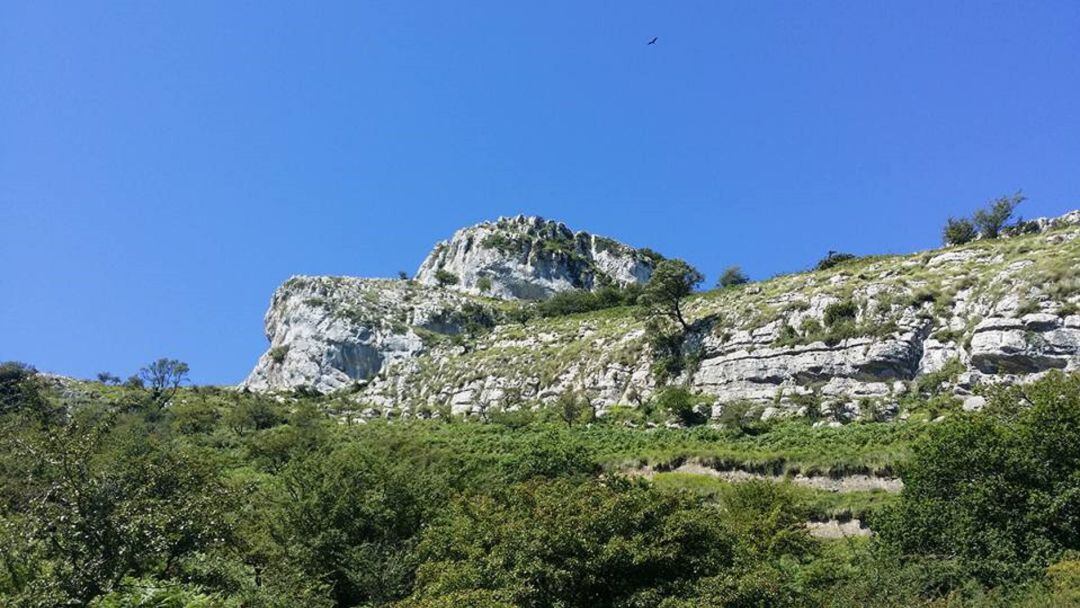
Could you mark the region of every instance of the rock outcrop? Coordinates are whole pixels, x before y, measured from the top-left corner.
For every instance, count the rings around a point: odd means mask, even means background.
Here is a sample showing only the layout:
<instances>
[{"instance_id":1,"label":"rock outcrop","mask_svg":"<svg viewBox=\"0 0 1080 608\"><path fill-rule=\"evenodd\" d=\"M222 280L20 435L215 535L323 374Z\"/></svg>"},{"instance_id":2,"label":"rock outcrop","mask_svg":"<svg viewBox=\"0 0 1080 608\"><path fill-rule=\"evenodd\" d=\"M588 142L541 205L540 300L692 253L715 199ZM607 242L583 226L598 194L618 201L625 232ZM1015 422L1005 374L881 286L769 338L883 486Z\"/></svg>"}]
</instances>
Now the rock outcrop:
<instances>
[{"instance_id":1,"label":"rock outcrop","mask_svg":"<svg viewBox=\"0 0 1080 608\"><path fill-rule=\"evenodd\" d=\"M424 285L438 285L441 273L450 288L473 294L508 299L540 300L558 292L579 289L590 290L602 284L624 285L647 282L657 255L645 249L636 249L611 239L583 232L574 232L561 223L533 216L517 216L479 224L457 231L450 240L438 243L421 265L415 279Z\"/></svg>"},{"instance_id":2,"label":"rock outcrop","mask_svg":"<svg viewBox=\"0 0 1080 608\"><path fill-rule=\"evenodd\" d=\"M981 407L978 384L1027 381L1051 370L1080 370L1080 212L1054 220L1036 220L1011 237L903 256L882 256L853 260L824 271L785 275L767 281L694 295L684 308L693 328L682 337L681 369L661 371L642 322L628 307L589 314L510 321L512 311L528 305L476 296L478 278L491 277L490 293L512 299L595 285L600 272L618 284L643 280L651 268L648 257L622 245L610 259L596 253L596 239L530 218L516 218L462 230L427 259L416 282L296 277L278 290L266 319L271 346L245 384L256 391L310 387L323 393L349 386L358 407L375 412L393 409L416 412L444 409L462 413L546 403L571 390L588 398L597 410L642 404L660 386L677 382L714 399L713 414L721 417L734 403L766 417L810 412L837 420L895 414L906 395L934 383L968 409ZM536 249L553 229L593 256L580 267L562 256L557 273L547 272ZM514 257L492 256L493 245L477 248L500 225L520 226L535 238ZM440 263L463 278L457 290L428 285Z\"/></svg>"},{"instance_id":3,"label":"rock outcrop","mask_svg":"<svg viewBox=\"0 0 1080 608\"><path fill-rule=\"evenodd\" d=\"M455 292L418 285L411 281L299 276L290 279L275 292L265 319L266 334L271 346L242 385L257 391L305 389L326 393L363 384L390 363L416 356L434 336L456 336L472 323L492 325L495 313L489 308Z\"/></svg>"}]
</instances>

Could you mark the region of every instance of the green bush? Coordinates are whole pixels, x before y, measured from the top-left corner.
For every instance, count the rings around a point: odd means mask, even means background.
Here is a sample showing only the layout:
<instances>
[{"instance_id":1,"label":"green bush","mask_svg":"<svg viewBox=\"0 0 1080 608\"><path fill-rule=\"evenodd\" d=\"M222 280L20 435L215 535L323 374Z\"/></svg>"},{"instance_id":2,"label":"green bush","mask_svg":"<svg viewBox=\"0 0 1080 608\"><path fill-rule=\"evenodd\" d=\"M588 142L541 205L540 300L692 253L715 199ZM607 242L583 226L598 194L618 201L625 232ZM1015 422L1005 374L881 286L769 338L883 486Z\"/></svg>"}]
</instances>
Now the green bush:
<instances>
[{"instance_id":1,"label":"green bush","mask_svg":"<svg viewBox=\"0 0 1080 608\"><path fill-rule=\"evenodd\" d=\"M958 219L949 217L943 229L942 239L944 244L952 246L965 244L975 239L978 234L977 230L973 222L967 219L963 218Z\"/></svg>"},{"instance_id":2,"label":"green bush","mask_svg":"<svg viewBox=\"0 0 1080 608\"><path fill-rule=\"evenodd\" d=\"M848 261L854 260L858 257L849 253L830 251L827 255L816 263L815 269L819 271L827 270Z\"/></svg>"},{"instance_id":3,"label":"green bush","mask_svg":"<svg viewBox=\"0 0 1080 608\"><path fill-rule=\"evenodd\" d=\"M708 398L693 394L687 388L679 386L672 386L660 390L653 398L653 405L654 409L668 413L685 426L693 426L703 424L708 420L709 414L703 411L705 405L708 401Z\"/></svg>"},{"instance_id":4,"label":"green bush","mask_svg":"<svg viewBox=\"0 0 1080 608\"><path fill-rule=\"evenodd\" d=\"M725 269L718 281L717 286L721 288L726 288L749 283L750 281L749 277L743 272L739 266L731 266Z\"/></svg>"},{"instance_id":5,"label":"green bush","mask_svg":"<svg viewBox=\"0 0 1080 608\"><path fill-rule=\"evenodd\" d=\"M456 274L441 268L436 271L435 276L436 281L439 286L443 287L459 284L459 278Z\"/></svg>"},{"instance_id":6,"label":"green bush","mask_svg":"<svg viewBox=\"0 0 1080 608\"><path fill-rule=\"evenodd\" d=\"M978 227L980 233L983 238L997 238L1005 227L1012 216L1016 207L1027 198L1018 192L1013 195L1000 197L991 202L987 207L976 211L973 217L974 224Z\"/></svg>"},{"instance_id":7,"label":"green bush","mask_svg":"<svg viewBox=\"0 0 1080 608\"><path fill-rule=\"evenodd\" d=\"M898 503L882 512L872 524L884 543L904 555L920 555L948 563L984 585L1009 585L1035 577L1067 551L1080 551L1080 460L1080 377L1054 373L1029 386L1004 389L992 394L985 413L953 417L936 427L915 446L912 460L901 470L905 486Z\"/></svg>"},{"instance_id":8,"label":"green bush","mask_svg":"<svg viewBox=\"0 0 1080 608\"><path fill-rule=\"evenodd\" d=\"M829 328L833 327L845 321L855 321L858 311L858 307L852 300L844 300L830 304L824 309L823 319L824 325Z\"/></svg>"},{"instance_id":9,"label":"green bush","mask_svg":"<svg viewBox=\"0 0 1080 608\"><path fill-rule=\"evenodd\" d=\"M289 345L281 345L270 349L269 353L272 361L275 363L279 364L283 363L289 350Z\"/></svg>"}]
</instances>

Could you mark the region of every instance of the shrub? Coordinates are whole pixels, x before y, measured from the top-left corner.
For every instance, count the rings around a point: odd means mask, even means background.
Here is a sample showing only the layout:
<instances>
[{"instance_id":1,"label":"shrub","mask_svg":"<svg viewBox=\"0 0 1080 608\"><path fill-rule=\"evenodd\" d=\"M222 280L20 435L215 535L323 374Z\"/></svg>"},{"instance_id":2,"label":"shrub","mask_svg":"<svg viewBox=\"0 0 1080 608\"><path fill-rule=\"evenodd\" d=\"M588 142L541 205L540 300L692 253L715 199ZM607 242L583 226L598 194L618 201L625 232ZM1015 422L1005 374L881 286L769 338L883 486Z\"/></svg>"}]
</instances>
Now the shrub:
<instances>
[{"instance_id":1,"label":"shrub","mask_svg":"<svg viewBox=\"0 0 1080 608\"><path fill-rule=\"evenodd\" d=\"M442 605L421 603L451 594L471 598L486 590L509 606L535 607L544 606L656 606L662 598L677 598L699 576L723 572L733 564L733 540L713 509L704 508L690 495L663 492L646 485L616 478L606 482L532 481L484 496L466 497L452 504L445 517L424 532L417 552L420 560L411 606ZM469 606L493 606L494 602L467 602Z\"/></svg>"},{"instance_id":2,"label":"shrub","mask_svg":"<svg viewBox=\"0 0 1080 608\"><path fill-rule=\"evenodd\" d=\"M275 364L280 364L284 361L289 350L289 345L282 345L271 348L269 353L272 360Z\"/></svg>"},{"instance_id":3,"label":"shrub","mask_svg":"<svg viewBox=\"0 0 1080 608\"><path fill-rule=\"evenodd\" d=\"M974 222L983 238L997 238L1013 214L1016 207L1027 198L1018 192L1013 195L1001 197L993 201L985 208L976 211L973 217Z\"/></svg>"},{"instance_id":4,"label":"shrub","mask_svg":"<svg viewBox=\"0 0 1080 608\"><path fill-rule=\"evenodd\" d=\"M1070 550L1080 550L1080 480L1075 473L1080 465L1080 375L1067 376L1057 371L1027 386L1007 388L991 394L985 413L954 416L931 429L930 434L916 443L910 460L901 472L905 486L898 501L871 522L884 543L904 555L919 555L951 565L985 585L1006 585L1040 576L1044 568Z\"/></svg>"},{"instance_id":5,"label":"shrub","mask_svg":"<svg viewBox=\"0 0 1080 608\"><path fill-rule=\"evenodd\" d=\"M845 300L829 304L824 311L823 320L826 327L833 327L842 322L847 321L854 321L857 315L858 307L852 300Z\"/></svg>"},{"instance_id":6,"label":"shrub","mask_svg":"<svg viewBox=\"0 0 1080 608\"><path fill-rule=\"evenodd\" d=\"M743 272L739 266L730 266L724 270L718 282L718 287L725 288L748 283L751 279Z\"/></svg>"},{"instance_id":7,"label":"shrub","mask_svg":"<svg viewBox=\"0 0 1080 608\"><path fill-rule=\"evenodd\" d=\"M963 218L958 219L949 217L943 230L943 243L950 246L961 245L969 242L975 239L977 235L977 231L973 222L967 219Z\"/></svg>"},{"instance_id":8,"label":"shrub","mask_svg":"<svg viewBox=\"0 0 1080 608\"><path fill-rule=\"evenodd\" d=\"M587 312L622 306L634 305L643 290L640 285L629 285L625 287L620 287L608 285L594 291L580 290L565 291L557 293L550 298L535 305L535 312L542 317L554 317Z\"/></svg>"},{"instance_id":9,"label":"shrub","mask_svg":"<svg viewBox=\"0 0 1080 608\"><path fill-rule=\"evenodd\" d=\"M492 282L490 277L486 276L482 276L478 278L476 285L478 289L483 293L486 293L490 291L492 287Z\"/></svg>"},{"instance_id":10,"label":"shrub","mask_svg":"<svg viewBox=\"0 0 1080 608\"><path fill-rule=\"evenodd\" d=\"M459 279L457 275L444 269L438 269L435 274L435 279L439 286L444 287L459 284Z\"/></svg>"},{"instance_id":11,"label":"shrub","mask_svg":"<svg viewBox=\"0 0 1080 608\"><path fill-rule=\"evenodd\" d=\"M653 401L654 408L668 413L673 416L686 426L694 426L702 424L708 420L708 414L702 412L701 408L704 400L683 387L667 387L658 392Z\"/></svg>"},{"instance_id":12,"label":"shrub","mask_svg":"<svg viewBox=\"0 0 1080 608\"><path fill-rule=\"evenodd\" d=\"M816 270L820 271L832 268L842 263L855 259L858 257L853 254L833 251L829 251L825 258L818 261L815 267Z\"/></svg>"}]
</instances>

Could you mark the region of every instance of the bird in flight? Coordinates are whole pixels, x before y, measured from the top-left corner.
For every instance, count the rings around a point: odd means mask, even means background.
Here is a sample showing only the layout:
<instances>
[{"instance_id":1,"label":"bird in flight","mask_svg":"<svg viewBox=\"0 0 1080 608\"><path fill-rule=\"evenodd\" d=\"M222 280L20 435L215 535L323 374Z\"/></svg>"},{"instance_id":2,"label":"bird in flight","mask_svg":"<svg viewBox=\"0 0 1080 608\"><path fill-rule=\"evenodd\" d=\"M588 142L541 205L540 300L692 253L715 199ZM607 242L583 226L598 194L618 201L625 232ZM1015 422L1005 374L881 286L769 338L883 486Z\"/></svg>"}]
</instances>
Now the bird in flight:
<instances>
[{"instance_id":1,"label":"bird in flight","mask_svg":"<svg viewBox=\"0 0 1080 608\"><path fill-rule=\"evenodd\" d=\"M653 45L657 42L658 38L659 37L654 37L646 44L649 45Z\"/></svg>"}]
</instances>

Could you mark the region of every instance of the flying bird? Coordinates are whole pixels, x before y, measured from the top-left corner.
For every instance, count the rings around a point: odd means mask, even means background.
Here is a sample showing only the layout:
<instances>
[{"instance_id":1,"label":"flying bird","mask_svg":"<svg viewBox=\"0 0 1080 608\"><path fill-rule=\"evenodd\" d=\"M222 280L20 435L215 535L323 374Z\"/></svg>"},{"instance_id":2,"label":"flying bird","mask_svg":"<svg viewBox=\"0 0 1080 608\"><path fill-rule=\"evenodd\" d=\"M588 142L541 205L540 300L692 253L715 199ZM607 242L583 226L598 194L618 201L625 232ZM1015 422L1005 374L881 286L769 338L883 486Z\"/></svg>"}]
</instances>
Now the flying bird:
<instances>
[{"instance_id":1,"label":"flying bird","mask_svg":"<svg viewBox=\"0 0 1080 608\"><path fill-rule=\"evenodd\" d=\"M659 37L654 37L646 44L649 45L653 45L657 42L658 38Z\"/></svg>"}]
</instances>

